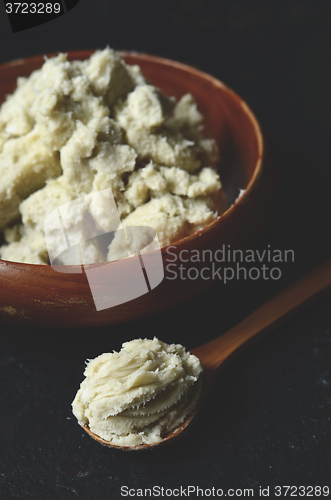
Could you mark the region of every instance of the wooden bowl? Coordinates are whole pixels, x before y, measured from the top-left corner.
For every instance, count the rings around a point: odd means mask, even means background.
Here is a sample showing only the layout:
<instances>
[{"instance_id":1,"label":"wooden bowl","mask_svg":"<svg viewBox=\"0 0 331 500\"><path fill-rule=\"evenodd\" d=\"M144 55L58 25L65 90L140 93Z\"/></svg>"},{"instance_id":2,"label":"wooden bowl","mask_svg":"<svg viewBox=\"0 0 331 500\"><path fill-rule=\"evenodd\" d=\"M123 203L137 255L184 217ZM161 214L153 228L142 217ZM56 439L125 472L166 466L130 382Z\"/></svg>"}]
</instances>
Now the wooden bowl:
<instances>
[{"instance_id":1,"label":"wooden bowl","mask_svg":"<svg viewBox=\"0 0 331 500\"><path fill-rule=\"evenodd\" d=\"M188 257L195 251L209 250L213 253L229 243L232 248L248 248L256 239L267 219L274 189L274 170L272 161L266 151L259 124L250 109L240 97L218 80L196 69L183 64L149 55L132 53L121 53L128 64L139 64L145 76L167 95L179 98L189 91L197 101L199 110L204 114L206 136L215 138L220 148L222 157L219 168L225 192L231 206L224 214L200 231L175 243L170 249L166 247L161 250L164 268L164 279L157 287L135 299L97 312L85 273L57 272L50 266L24 264L0 260L0 319L17 323L34 325L75 327L103 325L128 321L143 317L168 308L197 293L213 283L213 279L206 279L199 274L202 268L211 268L212 263L208 261L191 263L199 270L198 278L182 280L177 271L183 257ZM43 64L44 56L38 56L12 62L0 66L0 102L15 89L17 76L26 76ZM111 266L112 274L125 290L133 280L134 258L99 265L101 274L103 265ZM69 59L86 59L93 51L69 52ZM238 201L239 189L247 189Z\"/></svg>"}]
</instances>

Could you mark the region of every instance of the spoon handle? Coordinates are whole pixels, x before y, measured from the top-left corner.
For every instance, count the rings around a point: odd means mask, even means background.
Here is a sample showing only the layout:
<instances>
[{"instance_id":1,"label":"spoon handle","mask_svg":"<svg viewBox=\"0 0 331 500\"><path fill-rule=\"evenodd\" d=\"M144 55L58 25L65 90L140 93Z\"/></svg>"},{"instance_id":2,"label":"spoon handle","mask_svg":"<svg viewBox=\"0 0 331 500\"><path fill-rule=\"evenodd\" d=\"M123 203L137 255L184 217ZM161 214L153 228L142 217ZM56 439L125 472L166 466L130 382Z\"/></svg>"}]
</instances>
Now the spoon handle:
<instances>
[{"instance_id":1,"label":"spoon handle","mask_svg":"<svg viewBox=\"0 0 331 500\"><path fill-rule=\"evenodd\" d=\"M331 287L331 259L293 283L277 294L238 324L224 334L213 340L190 351L197 356L198 356L206 370L215 370L234 352L254 337L254 340L259 335L268 333L293 316L311 302L327 292Z\"/></svg>"}]
</instances>

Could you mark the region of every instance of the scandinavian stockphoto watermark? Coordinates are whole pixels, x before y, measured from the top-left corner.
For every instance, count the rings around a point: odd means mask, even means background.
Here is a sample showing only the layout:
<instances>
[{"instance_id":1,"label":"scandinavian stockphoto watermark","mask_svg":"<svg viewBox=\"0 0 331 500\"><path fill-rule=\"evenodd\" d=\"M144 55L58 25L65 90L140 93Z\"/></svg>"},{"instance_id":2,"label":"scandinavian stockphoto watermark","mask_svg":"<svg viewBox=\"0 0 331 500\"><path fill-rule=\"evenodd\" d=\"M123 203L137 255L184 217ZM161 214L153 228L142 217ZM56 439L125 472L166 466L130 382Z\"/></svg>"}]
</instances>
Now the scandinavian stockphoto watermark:
<instances>
[{"instance_id":1,"label":"scandinavian stockphoto watermark","mask_svg":"<svg viewBox=\"0 0 331 500\"><path fill-rule=\"evenodd\" d=\"M46 217L44 224L45 234L50 263L55 271L65 273L85 273L97 311L110 308L130 301L147 293L159 285L164 278L171 280L222 280L224 284L236 279L265 280L279 280L282 274L280 263L294 262L294 251L274 249L269 245L264 250L250 249L233 249L229 243L216 250L183 249L179 251L175 245L167 247L165 253L165 270L158 237L154 229L144 226L127 226L123 227L111 189L104 190L95 192L76 199L57 208ZM113 266L111 260L126 260L126 264Z\"/></svg>"},{"instance_id":2,"label":"scandinavian stockphoto watermark","mask_svg":"<svg viewBox=\"0 0 331 500\"><path fill-rule=\"evenodd\" d=\"M235 280L279 280L283 274L280 265L283 263L294 262L294 250L290 249L283 250L277 249L272 249L269 243L266 248L261 250L255 249L233 249L230 244L224 244L218 249L213 251L208 249L199 250L197 249L184 249L176 253L176 246L169 246L166 251L167 255L166 275L166 279L171 280L195 280L199 279L206 280L222 280L225 284L230 281Z\"/></svg>"},{"instance_id":3,"label":"scandinavian stockphoto watermark","mask_svg":"<svg viewBox=\"0 0 331 500\"><path fill-rule=\"evenodd\" d=\"M120 491L120 497L143 498L186 498L190 497L195 498L218 498L222 497L239 498L261 498L265 497L274 498L299 497L313 497L318 498L325 497L329 497L330 493L330 486L324 486L285 485L267 486L255 485L254 488L224 488L212 486L207 488L196 485L179 486L174 488L168 488L158 485L154 485L148 488L134 488L122 485Z\"/></svg>"},{"instance_id":4,"label":"scandinavian stockphoto watermark","mask_svg":"<svg viewBox=\"0 0 331 500\"><path fill-rule=\"evenodd\" d=\"M3 0L6 13L13 33L15 33L35 27L53 20L64 15L76 6L79 2L79 0L32 0L20 2L13 0Z\"/></svg>"}]
</instances>

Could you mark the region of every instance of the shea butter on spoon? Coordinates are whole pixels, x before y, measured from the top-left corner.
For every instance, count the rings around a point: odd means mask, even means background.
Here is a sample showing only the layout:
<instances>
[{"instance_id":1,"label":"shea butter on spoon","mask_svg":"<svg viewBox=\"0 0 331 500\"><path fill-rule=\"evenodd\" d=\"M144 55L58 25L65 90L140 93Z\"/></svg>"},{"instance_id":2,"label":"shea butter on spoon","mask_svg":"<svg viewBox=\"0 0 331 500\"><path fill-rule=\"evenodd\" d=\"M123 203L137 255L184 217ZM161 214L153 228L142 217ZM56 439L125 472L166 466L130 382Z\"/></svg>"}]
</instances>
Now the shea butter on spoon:
<instances>
[{"instance_id":1,"label":"shea butter on spoon","mask_svg":"<svg viewBox=\"0 0 331 500\"><path fill-rule=\"evenodd\" d=\"M80 387L72 404L73 412L79 422L93 437L100 438L111 445L121 447L139 447L143 445L152 445L162 442L163 438L185 421L196 407L200 396L202 367L198 358L186 351L184 347L178 344L167 344L155 338L153 340L139 339L124 343L120 352L105 353L88 362L85 372L85 378Z\"/></svg>"},{"instance_id":2,"label":"shea butter on spoon","mask_svg":"<svg viewBox=\"0 0 331 500\"><path fill-rule=\"evenodd\" d=\"M79 422L92 437L102 444L127 450L151 449L169 442L181 435L195 417L203 380L203 397L207 393L220 367L244 346L261 335L271 331L317 298L331 290L331 260L329 260L286 288L260 307L237 325L217 338L188 352L180 345L168 345L156 339L150 340L136 340L124 344L121 353L103 354L88 363L85 373L86 378L82 383L73 403L73 411ZM202 364L204 368L202 377Z\"/></svg>"}]
</instances>

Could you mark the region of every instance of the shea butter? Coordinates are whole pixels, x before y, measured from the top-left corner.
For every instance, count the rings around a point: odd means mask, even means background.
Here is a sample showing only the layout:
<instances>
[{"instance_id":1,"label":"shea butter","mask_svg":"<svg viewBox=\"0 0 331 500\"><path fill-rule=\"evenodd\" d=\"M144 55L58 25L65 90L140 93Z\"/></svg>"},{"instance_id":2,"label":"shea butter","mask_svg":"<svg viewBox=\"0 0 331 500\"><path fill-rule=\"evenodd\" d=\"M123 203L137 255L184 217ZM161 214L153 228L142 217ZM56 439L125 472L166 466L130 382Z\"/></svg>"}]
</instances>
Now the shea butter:
<instances>
[{"instance_id":1,"label":"shea butter","mask_svg":"<svg viewBox=\"0 0 331 500\"><path fill-rule=\"evenodd\" d=\"M152 227L157 233L160 245L164 246L195 232L210 223L225 210L225 201L219 176L215 169L219 154L215 141L203 136L203 119L192 96L186 93L179 101L162 94L160 90L147 81L137 65L129 65L113 50L107 48L93 54L89 59L69 61L64 53L46 60L41 69L34 71L29 77L19 78L15 92L6 99L0 110L0 234L4 240L0 252L2 259L39 264L49 264L48 253L56 253L57 238L46 246L44 223L49 214L76 199L110 188L123 226L135 225ZM118 259L124 256L116 237L105 250L99 246L97 238L90 244L84 263ZM93 206L97 234L113 231L112 222L97 215L108 211L102 206ZM77 242L86 240L86 234L77 221L84 219L84 213L77 213L72 219L72 225L66 228L67 232L74 232Z\"/></svg>"},{"instance_id":2,"label":"shea butter","mask_svg":"<svg viewBox=\"0 0 331 500\"><path fill-rule=\"evenodd\" d=\"M120 352L105 353L88 362L85 372L85 378L80 387L72 404L73 412L80 425L87 425L94 434L115 445L122 446L133 446L158 443L172 430L182 423L196 406L200 395L202 367L198 358L186 351L184 347L178 344L167 344L155 338L153 340L139 339L124 343Z\"/></svg>"}]
</instances>

